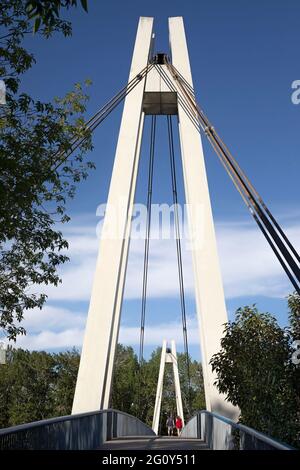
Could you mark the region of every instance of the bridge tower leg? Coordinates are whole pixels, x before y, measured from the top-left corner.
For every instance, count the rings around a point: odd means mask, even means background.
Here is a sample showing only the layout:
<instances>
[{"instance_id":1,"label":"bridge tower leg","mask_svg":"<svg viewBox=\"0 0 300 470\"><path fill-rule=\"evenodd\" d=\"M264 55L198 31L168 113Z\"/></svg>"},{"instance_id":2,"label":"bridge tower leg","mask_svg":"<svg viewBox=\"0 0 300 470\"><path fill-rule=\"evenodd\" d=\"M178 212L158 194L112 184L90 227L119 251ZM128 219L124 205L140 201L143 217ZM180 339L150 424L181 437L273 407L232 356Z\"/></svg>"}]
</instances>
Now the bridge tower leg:
<instances>
[{"instance_id":1,"label":"bridge tower leg","mask_svg":"<svg viewBox=\"0 0 300 470\"><path fill-rule=\"evenodd\" d=\"M117 146L107 205L107 212L104 218L102 234L109 233L112 227L112 222L117 210L117 223L118 235L113 237L102 235L100 243L83 345L73 405L72 414L108 408L114 360L120 320L120 316L128 254L131 220L138 168L144 117L142 107L145 78L126 96ZM129 81L139 73L148 63L152 36L153 18L141 17L139 23L129 77Z\"/></svg>"},{"instance_id":2,"label":"bridge tower leg","mask_svg":"<svg viewBox=\"0 0 300 470\"><path fill-rule=\"evenodd\" d=\"M216 412L232 418L237 417L237 409L225 401L225 397L221 395L213 384L216 378L209 363L212 356L220 350L220 340L223 333L224 325L228 320L218 255L207 179L201 137L181 106L178 106L178 120L186 201L190 240L190 246L193 263L196 305L200 334L200 338L204 384L207 410ZM172 58L172 63L193 89L193 84L185 33L182 17L171 17L169 21L169 33Z\"/></svg>"},{"instance_id":3,"label":"bridge tower leg","mask_svg":"<svg viewBox=\"0 0 300 470\"><path fill-rule=\"evenodd\" d=\"M175 387L175 393L176 401L177 415L181 417L183 426L185 425L184 418L183 407L181 391L179 375L177 357L175 341L173 339L171 342L171 359L173 367L173 371Z\"/></svg>"}]
</instances>

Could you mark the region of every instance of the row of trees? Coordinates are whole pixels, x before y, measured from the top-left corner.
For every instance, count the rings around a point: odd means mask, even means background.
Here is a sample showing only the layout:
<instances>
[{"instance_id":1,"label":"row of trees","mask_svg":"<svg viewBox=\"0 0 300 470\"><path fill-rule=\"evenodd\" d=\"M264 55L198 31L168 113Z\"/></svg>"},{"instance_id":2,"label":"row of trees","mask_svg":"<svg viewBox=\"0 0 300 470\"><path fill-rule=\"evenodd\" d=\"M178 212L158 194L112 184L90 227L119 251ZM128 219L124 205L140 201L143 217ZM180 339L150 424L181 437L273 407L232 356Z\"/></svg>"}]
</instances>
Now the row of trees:
<instances>
[{"instance_id":1,"label":"row of trees","mask_svg":"<svg viewBox=\"0 0 300 470\"><path fill-rule=\"evenodd\" d=\"M56 354L44 352L33 352L9 348L7 355L7 361L5 365L0 366L0 427L6 427L27 422L58 416L70 414L71 410L80 356L79 352L75 350ZM112 407L136 416L151 426L153 414L160 359L161 347L154 351L150 359L144 362L141 376L137 357L132 348L118 344L112 391ZM178 360L184 407L186 417L204 406L204 397L201 365L195 361L190 362L191 384L190 398L187 383L185 358L183 354L178 354ZM176 413L175 396L175 391L171 367L166 367L164 395L162 402L162 425L164 428L167 414Z\"/></svg>"},{"instance_id":2,"label":"row of trees","mask_svg":"<svg viewBox=\"0 0 300 470\"><path fill-rule=\"evenodd\" d=\"M77 350L56 354L51 354L43 351L39 352L19 349L8 349L6 365L0 365L0 427L6 427L27 422L35 421L57 416L70 414L79 362L79 355Z\"/></svg>"},{"instance_id":3,"label":"row of trees","mask_svg":"<svg viewBox=\"0 0 300 470\"><path fill-rule=\"evenodd\" d=\"M300 340L300 297L295 294L288 297L290 324L289 328L281 328L272 314L259 312L255 306L238 309L234 320L226 325L220 352L212 358L211 363L217 374L216 384L220 392L224 393L231 402L239 407L241 411L240 422L280 440L299 447L300 425L300 350L295 349L294 340ZM77 350L56 354L44 352L33 352L10 348L7 355L7 364L0 366L0 427L2 427L71 413L72 402L80 356ZM161 348L156 349L140 369L134 349L118 344L113 381L111 406L136 416L150 426L152 422L160 360ZM188 384L186 357L182 354L178 354L178 361L185 416L187 418L205 407L203 381L201 364L196 361L190 361L190 388ZM163 433L167 415L176 413L174 380L171 367L167 367L164 379L164 391L162 406L161 433Z\"/></svg>"}]
</instances>

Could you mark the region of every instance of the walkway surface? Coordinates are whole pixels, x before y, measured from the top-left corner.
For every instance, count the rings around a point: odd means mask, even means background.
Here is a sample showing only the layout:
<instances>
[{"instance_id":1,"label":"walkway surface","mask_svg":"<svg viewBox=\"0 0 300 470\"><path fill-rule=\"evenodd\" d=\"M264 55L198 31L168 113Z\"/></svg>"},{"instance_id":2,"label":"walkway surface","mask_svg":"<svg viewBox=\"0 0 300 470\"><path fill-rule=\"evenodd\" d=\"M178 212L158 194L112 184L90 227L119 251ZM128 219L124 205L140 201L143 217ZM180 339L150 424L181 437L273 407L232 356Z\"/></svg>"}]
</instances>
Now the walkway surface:
<instances>
[{"instance_id":1,"label":"walkway surface","mask_svg":"<svg viewBox=\"0 0 300 470\"><path fill-rule=\"evenodd\" d=\"M146 436L142 437L138 436L137 437L123 438L119 438L108 441L99 448L102 450L167 450L205 450L209 447L202 441L198 439L188 439L172 437Z\"/></svg>"}]
</instances>

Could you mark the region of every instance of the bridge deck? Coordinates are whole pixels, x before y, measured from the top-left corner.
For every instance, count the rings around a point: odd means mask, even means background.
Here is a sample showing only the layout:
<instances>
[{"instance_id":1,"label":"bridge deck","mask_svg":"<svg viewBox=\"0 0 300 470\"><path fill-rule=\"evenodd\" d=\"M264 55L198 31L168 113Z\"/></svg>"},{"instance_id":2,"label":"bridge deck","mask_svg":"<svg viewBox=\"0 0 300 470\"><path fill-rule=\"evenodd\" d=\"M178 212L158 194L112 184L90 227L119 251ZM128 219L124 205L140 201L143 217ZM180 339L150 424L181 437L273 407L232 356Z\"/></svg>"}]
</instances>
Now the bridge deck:
<instances>
[{"instance_id":1,"label":"bridge deck","mask_svg":"<svg viewBox=\"0 0 300 470\"><path fill-rule=\"evenodd\" d=\"M172 437L147 436L139 437L141 436L134 437L127 438L119 438L108 441L105 444L101 445L100 449L107 450L204 450L208 449L207 444L202 441L198 439L188 439Z\"/></svg>"}]
</instances>

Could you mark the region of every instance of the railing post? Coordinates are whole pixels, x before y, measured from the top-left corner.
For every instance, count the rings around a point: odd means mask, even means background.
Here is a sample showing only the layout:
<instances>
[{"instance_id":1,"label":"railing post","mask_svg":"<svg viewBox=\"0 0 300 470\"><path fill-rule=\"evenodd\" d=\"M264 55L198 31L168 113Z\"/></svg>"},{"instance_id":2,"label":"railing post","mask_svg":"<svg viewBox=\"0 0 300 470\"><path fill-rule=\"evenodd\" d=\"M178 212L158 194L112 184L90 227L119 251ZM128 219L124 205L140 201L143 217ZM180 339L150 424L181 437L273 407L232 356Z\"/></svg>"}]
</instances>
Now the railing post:
<instances>
[{"instance_id":1,"label":"railing post","mask_svg":"<svg viewBox=\"0 0 300 470\"><path fill-rule=\"evenodd\" d=\"M106 437L106 441L110 441L112 439L113 433L112 429L113 425L113 413L112 411L108 411L107 414L107 424Z\"/></svg>"},{"instance_id":2,"label":"railing post","mask_svg":"<svg viewBox=\"0 0 300 470\"><path fill-rule=\"evenodd\" d=\"M197 415L197 435L196 433L197 438L202 439L202 432L201 419L201 415L199 412Z\"/></svg>"},{"instance_id":3,"label":"railing post","mask_svg":"<svg viewBox=\"0 0 300 470\"><path fill-rule=\"evenodd\" d=\"M213 416L209 413L205 413L205 442L207 442L209 448L212 449L213 447Z\"/></svg>"},{"instance_id":4,"label":"railing post","mask_svg":"<svg viewBox=\"0 0 300 470\"><path fill-rule=\"evenodd\" d=\"M114 438L118 437L118 413L114 412L113 411L113 415L112 432L112 438Z\"/></svg>"}]
</instances>

